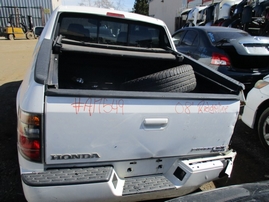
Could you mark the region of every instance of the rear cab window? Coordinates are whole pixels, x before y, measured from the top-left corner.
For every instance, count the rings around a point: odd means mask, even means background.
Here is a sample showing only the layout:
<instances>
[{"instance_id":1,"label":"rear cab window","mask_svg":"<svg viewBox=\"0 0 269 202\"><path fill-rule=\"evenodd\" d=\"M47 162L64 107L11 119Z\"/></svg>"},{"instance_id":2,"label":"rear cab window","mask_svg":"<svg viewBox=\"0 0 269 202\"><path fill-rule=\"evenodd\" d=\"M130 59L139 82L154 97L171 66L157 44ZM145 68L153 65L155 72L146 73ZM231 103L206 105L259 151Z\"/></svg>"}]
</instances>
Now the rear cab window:
<instances>
[{"instance_id":1,"label":"rear cab window","mask_svg":"<svg viewBox=\"0 0 269 202\"><path fill-rule=\"evenodd\" d=\"M174 36L173 37L173 41L176 47L185 46L191 46L195 47L199 45L199 40L198 33L196 31L188 30L187 31L183 31L178 33Z\"/></svg>"},{"instance_id":2,"label":"rear cab window","mask_svg":"<svg viewBox=\"0 0 269 202\"><path fill-rule=\"evenodd\" d=\"M192 31L188 30L186 34L182 40L182 41L181 45L190 46L197 46L198 44L198 34L194 31Z\"/></svg>"},{"instance_id":3,"label":"rear cab window","mask_svg":"<svg viewBox=\"0 0 269 202\"><path fill-rule=\"evenodd\" d=\"M175 45L175 46L179 46L185 33L187 32L183 31L180 31L182 32L178 32L174 37L173 35L173 41Z\"/></svg>"},{"instance_id":4,"label":"rear cab window","mask_svg":"<svg viewBox=\"0 0 269 202\"><path fill-rule=\"evenodd\" d=\"M114 17L101 15L83 14L66 13L62 13L59 18L58 29L59 31L57 35L61 35L67 39L82 41L98 44L119 45L124 46L152 48L156 48L171 47L169 42L165 31L163 27L154 24L144 23L137 21L125 19L124 17Z\"/></svg>"},{"instance_id":5,"label":"rear cab window","mask_svg":"<svg viewBox=\"0 0 269 202\"><path fill-rule=\"evenodd\" d=\"M225 39L234 39L242 37L249 36L249 34L244 32L234 32L228 31L226 32L207 32L208 37L213 44L217 43L222 40Z\"/></svg>"}]
</instances>

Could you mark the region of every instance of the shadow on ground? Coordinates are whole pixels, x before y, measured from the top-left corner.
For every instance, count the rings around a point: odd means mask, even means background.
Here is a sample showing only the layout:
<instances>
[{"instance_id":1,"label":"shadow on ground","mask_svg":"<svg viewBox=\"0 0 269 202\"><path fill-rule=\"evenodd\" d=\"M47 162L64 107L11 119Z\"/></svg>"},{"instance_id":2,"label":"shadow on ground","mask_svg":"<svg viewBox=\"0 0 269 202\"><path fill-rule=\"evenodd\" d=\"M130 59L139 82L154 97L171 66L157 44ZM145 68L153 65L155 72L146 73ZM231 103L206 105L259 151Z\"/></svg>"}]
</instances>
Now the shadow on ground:
<instances>
[{"instance_id":1,"label":"shadow on ground","mask_svg":"<svg viewBox=\"0 0 269 202\"><path fill-rule=\"evenodd\" d=\"M228 180L226 185L231 185L244 183L264 181L269 179L269 153L264 149L259 140L258 135L255 131L249 128L239 119L236 124L234 134L232 138L231 147L238 153L235 160L231 178Z\"/></svg>"},{"instance_id":2,"label":"shadow on ground","mask_svg":"<svg viewBox=\"0 0 269 202\"><path fill-rule=\"evenodd\" d=\"M0 107L1 105L0 114L0 152L1 150L0 160L1 164L0 169L0 174L1 178L0 183L0 201L16 201L22 202L26 201L24 197L21 185L20 178L19 168L17 156L16 138L16 126L17 122L16 117L16 97L17 91L22 81L20 81L3 84L0 88Z\"/></svg>"}]
</instances>

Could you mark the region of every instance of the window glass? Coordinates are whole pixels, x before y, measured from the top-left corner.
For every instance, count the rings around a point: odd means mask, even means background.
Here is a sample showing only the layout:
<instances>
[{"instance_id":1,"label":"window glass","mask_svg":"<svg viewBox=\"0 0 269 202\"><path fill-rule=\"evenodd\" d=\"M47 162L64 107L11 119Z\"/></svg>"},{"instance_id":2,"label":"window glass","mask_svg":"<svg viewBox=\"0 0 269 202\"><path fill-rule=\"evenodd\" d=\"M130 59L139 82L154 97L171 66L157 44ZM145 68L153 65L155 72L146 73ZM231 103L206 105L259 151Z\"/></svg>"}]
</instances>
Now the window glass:
<instances>
[{"instance_id":1,"label":"window glass","mask_svg":"<svg viewBox=\"0 0 269 202\"><path fill-rule=\"evenodd\" d=\"M183 31L180 32L173 36L173 41L175 45L175 46L179 46L183 37L185 32Z\"/></svg>"},{"instance_id":2,"label":"window glass","mask_svg":"<svg viewBox=\"0 0 269 202\"><path fill-rule=\"evenodd\" d=\"M188 30L186 34L185 34L183 39L182 41L182 45L188 46L192 46L196 38L197 34L195 31L192 31Z\"/></svg>"},{"instance_id":3,"label":"window glass","mask_svg":"<svg viewBox=\"0 0 269 202\"><path fill-rule=\"evenodd\" d=\"M129 40L129 44L130 46L145 47L158 47L159 45L159 30L155 29L151 27L146 26L142 25L132 24L130 25Z\"/></svg>"},{"instance_id":4,"label":"window glass","mask_svg":"<svg viewBox=\"0 0 269 202\"><path fill-rule=\"evenodd\" d=\"M117 36L120 31L120 30L124 29L123 30L127 29L127 24L120 23L108 21L99 21L95 24L91 23L90 25L85 27L86 28L89 30L91 39L94 42L102 43L107 44L115 44L117 40Z\"/></svg>"},{"instance_id":5,"label":"window glass","mask_svg":"<svg viewBox=\"0 0 269 202\"><path fill-rule=\"evenodd\" d=\"M193 46L198 46L199 44L199 38L198 34L197 34L192 45Z\"/></svg>"},{"instance_id":6,"label":"window glass","mask_svg":"<svg viewBox=\"0 0 269 202\"><path fill-rule=\"evenodd\" d=\"M128 20L126 20L119 18L119 19L112 17L101 16L99 17L95 15L87 15L71 14L65 13L60 17L59 24L59 34L63 35L63 37L75 40L84 41L93 43L106 44L119 45L139 47L152 48L159 48L164 47L170 44L163 28L163 27L155 25Z\"/></svg>"},{"instance_id":7,"label":"window glass","mask_svg":"<svg viewBox=\"0 0 269 202\"><path fill-rule=\"evenodd\" d=\"M208 32L207 34L209 38L212 43L216 43L220 41L220 40L227 39L235 39L240 37L249 36L251 36L246 32L237 31L239 32L233 32L229 31L225 32L221 31L223 32Z\"/></svg>"},{"instance_id":8,"label":"window glass","mask_svg":"<svg viewBox=\"0 0 269 202\"><path fill-rule=\"evenodd\" d=\"M70 33L71 34L83 34L83 28L88 25L88 23L87 19L83 18L79 18L65 17L67 18L63 18L61 22L60 31L61 34L68 34L69 31Z\"/></svg>"},{"instance_id":9,"label":"window glass","mask_svg":"<svg viewBox=\"0 0 269 202\"><path fill-rule=\"evenodd\" d=\"M74 39L78 39L92 42L108 44L115 44L117 39L117 36L121 29L126 30L127 30L127 24L108 21L104 21L95 19L79 18L69 18L67 17L62 20L61 24L60 33L68 38Z\"/></svg>"}]
</instances>

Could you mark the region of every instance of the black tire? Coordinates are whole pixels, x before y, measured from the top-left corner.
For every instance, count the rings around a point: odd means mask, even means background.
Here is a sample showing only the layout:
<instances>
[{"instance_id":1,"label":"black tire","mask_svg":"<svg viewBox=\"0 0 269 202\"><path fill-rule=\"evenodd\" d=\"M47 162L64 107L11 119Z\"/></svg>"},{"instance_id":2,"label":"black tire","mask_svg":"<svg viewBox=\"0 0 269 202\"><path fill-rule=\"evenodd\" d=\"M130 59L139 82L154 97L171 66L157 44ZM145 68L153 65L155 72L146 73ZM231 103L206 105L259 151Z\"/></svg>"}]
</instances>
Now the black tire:
<instances>
[{"instance_id":1,"label":"black tire","mask_svg":"<svg viewBox=\"0 0 269 202\"><path fill-rule=\"evenodd\" d=\"M189 92L195 89L196 85L196 80L194 72L192 66L188 65L183 65L176 67L165 70L152 74L142 77L129 81L123 83L122 86L124 90L150 91L165 92Z\"/></svg>"},{"instance_id":2,"label":"black tire","mask_svg":"<svg viewBox=\"0 0 269 202\"><path fill-rule=\"evenodd\" d=\"M266 149L269 151L269 108L267 108L262 114L259 119L258 126L258 134L260 141L265 148Z\"/></svg>"}]
</instances>

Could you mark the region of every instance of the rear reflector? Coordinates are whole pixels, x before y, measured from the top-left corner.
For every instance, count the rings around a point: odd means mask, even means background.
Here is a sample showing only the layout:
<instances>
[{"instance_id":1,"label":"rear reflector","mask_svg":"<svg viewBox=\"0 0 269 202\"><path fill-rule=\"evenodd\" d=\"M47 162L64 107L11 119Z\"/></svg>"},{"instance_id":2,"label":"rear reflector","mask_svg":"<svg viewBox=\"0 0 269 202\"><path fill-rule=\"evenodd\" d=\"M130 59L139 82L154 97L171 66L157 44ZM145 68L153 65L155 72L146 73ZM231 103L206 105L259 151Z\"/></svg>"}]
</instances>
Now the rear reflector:
<instances>
[{"instance_id":1,"label":"rear reflector","mask_svg":"<svg viewBox=\"0 0 269 202\"><path fill-rule=\"evenodd\" d=\"M115 17L124 18L126 17L122 14L115 13L109 12L107 12L107 16Z\"/></svg>"},{"instance_id":2,"label":"rear reflector","mask_svg":"<svg viewBox=\"0 0 269 202\"><path fill-rule=\"evenodd\" d=\"M217 53L213 53L212 56L211 60L211 64L216 65L226 66L230 66L231 64L229 59L228 56L221 54Z\"/></svg>"}]
</instances>

